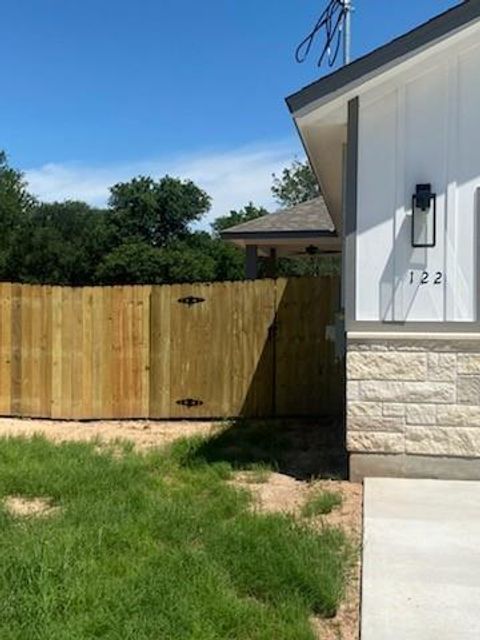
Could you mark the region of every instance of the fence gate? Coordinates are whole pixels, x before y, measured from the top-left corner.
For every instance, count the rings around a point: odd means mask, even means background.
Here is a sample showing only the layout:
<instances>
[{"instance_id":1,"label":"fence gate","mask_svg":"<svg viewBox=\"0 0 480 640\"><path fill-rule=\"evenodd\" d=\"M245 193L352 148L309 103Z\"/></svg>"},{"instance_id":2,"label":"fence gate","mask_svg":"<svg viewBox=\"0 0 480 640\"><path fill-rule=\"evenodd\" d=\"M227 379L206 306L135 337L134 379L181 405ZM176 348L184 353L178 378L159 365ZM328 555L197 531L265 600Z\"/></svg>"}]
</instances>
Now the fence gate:
<instances>
[{"instance_id":1,"label":"fence gate","mask_svg":"<svg viewBox=\"0 0 480 640\"><path fill-rule=\"evenodd\" d=\"M268 338L275 316L275 294L270 280L244 283L222 283L210 285L181 285L153 288L151 302L151 365L150 414L154 418L215 417L246 415L271 415L273 408L272 378L273 374L273 344Z\"/></svg>"},{"instance_id":2,"label":"fence gate","mask_svg":"<svg viewBox=\"0 0 480 640\"><path fill-rule=\"evenodd\" d=\"M300 278L205 285L181 285L152 288L151 303L150 368L150 414L152 418L255 417L326 414L338 411L342 396L342 380L341 367L335 363L333 345L325 340L326 325L333 323L338 297L338 280L334 278Z\"/></svg>"}]
</instances>

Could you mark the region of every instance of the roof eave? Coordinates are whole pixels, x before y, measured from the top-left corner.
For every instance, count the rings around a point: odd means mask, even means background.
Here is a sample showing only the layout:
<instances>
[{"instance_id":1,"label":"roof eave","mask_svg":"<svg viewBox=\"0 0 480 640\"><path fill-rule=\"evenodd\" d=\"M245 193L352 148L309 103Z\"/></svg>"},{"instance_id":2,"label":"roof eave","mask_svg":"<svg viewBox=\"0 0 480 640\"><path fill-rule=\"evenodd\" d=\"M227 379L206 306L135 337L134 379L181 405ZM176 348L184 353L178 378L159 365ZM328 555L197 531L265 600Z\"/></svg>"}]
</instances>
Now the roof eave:
<instances>
[{"instance_id":1,"label":"roof eave","mask_svg":"<svg viewBox=\"0 0 480 640\"><path fill-rule=\"evenodd\" d=\"M256 240L268 240L273 242L277 239L286 240L284 239L300 240L305 239L310 240L318 238L337 238L338 234L334 231L314 231L310 230L280 231L267 231L245 232L228 232L228 230L220 233L221 240L247 240L251 241Z\"/></svg>"}]
</instances>

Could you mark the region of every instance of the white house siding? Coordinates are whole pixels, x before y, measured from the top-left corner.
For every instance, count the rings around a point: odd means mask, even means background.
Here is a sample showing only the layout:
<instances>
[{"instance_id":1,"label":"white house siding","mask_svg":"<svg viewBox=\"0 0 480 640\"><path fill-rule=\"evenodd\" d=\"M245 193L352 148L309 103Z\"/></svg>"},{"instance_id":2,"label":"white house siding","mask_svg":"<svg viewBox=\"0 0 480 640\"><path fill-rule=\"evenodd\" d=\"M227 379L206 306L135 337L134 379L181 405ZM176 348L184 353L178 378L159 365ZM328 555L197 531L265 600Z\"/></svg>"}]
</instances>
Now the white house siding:
<instances>
[{"instance_id":1,"label":"white house siding","mask_svg":"<svg viewBox=\"0 0 480 640\"><path fill-rule=\"evenodd\" d=\"M356 321L472 322L476 320L476 301L477 191L480 187L480 45L478 36L461 42L400 74L390 74L382 85L360 94L357 224L356 249ZM411 199L417 183L430 183L437 194L437 243L434 249L413 249L411 245ZM428 282L421 284L424 273L428 273Z\"/></svg>"},{"instance_id":2,"label":"white house siding","mask_svg":"<svg viewBox=\"0 0 480 640\"><path fill-rule=\"evenodd\" d=\"M451 46L421 57L421 63L388 71L383 82L359 93L357 229L355 239L355 317L350 320L377 323L347 334L347 445L351 458L351 473L354 480L369 475L392 475L480 479L480 338L477 309L480 191L480 28L475 35L457 36ZM411 200L417 184L430 182L437 195L437 240L435 248L411 248ZM417 334L403 332L399 323L416 323ZM445 322L461 323L447 329L457 333L441 333ZM427 284L420 284L424 273L429 273ZM442 274L440 284L435 284L435 274Z\"/></svg>"}]
</instances>

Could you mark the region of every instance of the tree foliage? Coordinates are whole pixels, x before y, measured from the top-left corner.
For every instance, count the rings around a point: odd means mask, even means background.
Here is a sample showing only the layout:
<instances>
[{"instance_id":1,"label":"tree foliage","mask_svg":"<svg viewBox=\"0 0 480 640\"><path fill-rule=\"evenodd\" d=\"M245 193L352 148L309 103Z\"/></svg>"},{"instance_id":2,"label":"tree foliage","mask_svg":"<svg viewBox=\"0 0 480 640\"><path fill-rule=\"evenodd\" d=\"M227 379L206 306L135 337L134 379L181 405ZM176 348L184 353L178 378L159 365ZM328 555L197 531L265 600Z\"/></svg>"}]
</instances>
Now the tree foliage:
<instances>
[{"instance_id":1,"label":"tree foliage","mask_svg":"<svg viewBox=\"0 0 480 640\"><path fill-rule=\"evenodd\" d=\"M273 175L272 193L279 204L283 207L288 207L296 205L314 198L320 195L320 191L317 180L312 170L308 161L301 162L296 159L291 166L284 169L280 177Z\"/></svg>"},{"instance_id":2,"label":"tree foliage","mask_svg":"<svg viewBox=\"0 0 480 640\"><path fill-rule=\"evenodd\" d=\"M96 282L103 284L133 284L137 283L150 284L181 283L189 282L221 280L242 278L242 271L236 268L234 261L227 260L226 269L220 254L223 245L209 238L198 247L192 240L175 242L164 248L157 248L140 241L128 242L120 245L106 255L96 272Z\"/></svg>"},{"instance_id":3,"label":"tree foliage","mask_svg":"<svg viewBox=\"0 0 480 640\"><path fill-rule=\"evenodd\" d=\"M79 285L93 283L96 266L109 247L109 233L104 216L101 211L93 209L83 202L68 201L61 203L42 203L32 207L17 230L8 248L4 274L9 280L18 280L29 283L47 283Z\"/></svg>"},{"instance_id":4,"label":"tree foliage","mask_svg":"<svg viewBox=\"0 0 480 640\"><path fill-rule=\"evenodd\" d=\"M27 219L29 213L35 202L33 197L28 193L24 179L22 174L9 166L6 154L0 151L0 273L1 277L5 278L8 255L15 238Z\"/></svg>"},{"instance_id":5,"label":"tree foliage","mask_svg":"<svg viewBox=\"0 0 480 640\"><path fill-rule=\"evenodd\" d=\"M164 247L171 239L188 235L190 224L199 220L210 208L210 197L190 180L181 180L166 176L156 182L152 178L141 176L125 183L120 183L112 187L110 199L110 218L117 237L123 241L132 239L145 242L154 247Z\"/></svg>"},{"instance_id":6,"label":"tree foliage","mask_svg":"<svg viewBox=\"0 0 480 640\"><path fill-rule=\"evenodd\" d=\"M231 210L229 214L224 216L218 217L211 225L213 230L216 234L220 234L223 231L234 226L253 220L268 214L268 211L262 207L257 207L251 202L241 210Z\"/></svg>"},{"instance_id":7,"label":"tree foliage","mask_svg":"<svg viewBox=\"0 0 480 640\"><path fill-rule=\"evenodd\" d=\"M212 224L212 234L191 229L210 208L211 200L207 193L191 181L165 176L157 180L143 176L112 186L108 208L98 209L78 201L43 203L30 196L23 174L9 165L6 155L0 151L0 279L29 283L70 285L119 284L155 284L183 282L238 280L244 278L244 254L242 250L221 240L219 235L224 229L266 215L268 211L251 203L220 217ZM312 185L308 165L297 162L275 179L272 191L282 205L298 202L318 192ZM281 260L279 266L281 275L311 273L309 261Z\"/></svg>"}]
</instances>

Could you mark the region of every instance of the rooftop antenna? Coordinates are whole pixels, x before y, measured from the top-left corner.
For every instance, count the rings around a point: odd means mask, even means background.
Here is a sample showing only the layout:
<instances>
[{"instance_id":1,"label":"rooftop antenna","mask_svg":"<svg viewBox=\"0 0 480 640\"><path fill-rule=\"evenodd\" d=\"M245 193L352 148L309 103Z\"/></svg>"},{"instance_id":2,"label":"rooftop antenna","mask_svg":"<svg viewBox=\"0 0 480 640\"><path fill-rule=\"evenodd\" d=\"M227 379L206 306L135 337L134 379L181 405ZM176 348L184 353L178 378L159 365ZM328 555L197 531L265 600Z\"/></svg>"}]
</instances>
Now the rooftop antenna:
<instances>
[{"instance_id":1,"label":"rooftop antenna","mask_svg":"<svg viewBox=\"0 0 480 640\"><path fill-rule=\"evenodd\" d=\"M345 13L344 22L343 36L344 40L343 46L344 54L344 66L349 64L351 61L351 20L353 7L352 0L344 0Z\"/></svg>"},{"instance_id":2,"label":"rooftop antenna","mask_svg":"<svg viewBox=\"0 0 480 640\"><path fill-rule=\"evenodd\" d=\"M295 57L298 63L304 62L308 56L311 50L317 35L323 31L325 36L325 43L317 63L319 68L326 60L329 67L333 67L337 60L341 47L343 50L343 64L346 65L350 63L351 59L351 16L353 9L353 0L328 0L327 6L320 16L313 29L300 44L296 50Z\"/></svg>"}]
</instances>

